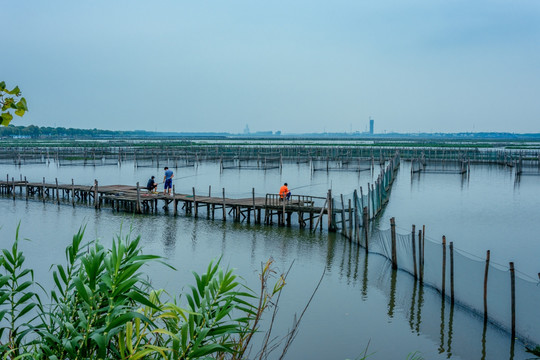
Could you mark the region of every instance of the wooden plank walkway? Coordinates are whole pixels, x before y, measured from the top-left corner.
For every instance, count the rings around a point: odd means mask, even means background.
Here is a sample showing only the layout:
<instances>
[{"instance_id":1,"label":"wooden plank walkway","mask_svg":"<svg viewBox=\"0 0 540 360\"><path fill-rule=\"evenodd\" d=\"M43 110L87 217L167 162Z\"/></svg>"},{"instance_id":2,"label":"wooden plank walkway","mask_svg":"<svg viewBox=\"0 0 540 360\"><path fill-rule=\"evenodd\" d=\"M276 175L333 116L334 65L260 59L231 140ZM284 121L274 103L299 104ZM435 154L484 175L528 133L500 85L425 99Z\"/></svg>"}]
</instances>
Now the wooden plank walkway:
<instances>
[{"instance_id":1,"label":"wooden plank walkway","mask_svg":"<svg viewBox=\"0 0 540 360\"><path fill-rule=\"evenodd\" d=\"M59 184L56 178L54 183L46 182L44 177L42 182L30 182L23 179L16 180L8 176L5 181L0 181L0 193L15 200L19 199L30 200L53 201L58 204L70 202L72 206L81 205L93 205L97 210L103 207L110 208L114 211L124 211L138 213L157 213L160 206L166 214L171 206L175 216L180 208L187 214L198 217L200 208L205 209L207 218L215 219L217 213L224 221L232 217L233 221L261 223L264 215L264 225L271 225L275 222L281 226L291 226L293 214L297 219L300 227L313 229L318 226L322 229L324 214L328 217L327 198L304 195L293 195L290 200L281 200L278 194L268 194L264 197L256 197L253 189L251 198L230 198L225 196L225 188L220 196L207 196L196 194L194 187L192 194L184 194L174 193L170 195L159 193L152 193L138 185L100 185L96 179L92 186L75 184ZM322 206L315 203L326 203Z\"/></svg>"}]
</instances>

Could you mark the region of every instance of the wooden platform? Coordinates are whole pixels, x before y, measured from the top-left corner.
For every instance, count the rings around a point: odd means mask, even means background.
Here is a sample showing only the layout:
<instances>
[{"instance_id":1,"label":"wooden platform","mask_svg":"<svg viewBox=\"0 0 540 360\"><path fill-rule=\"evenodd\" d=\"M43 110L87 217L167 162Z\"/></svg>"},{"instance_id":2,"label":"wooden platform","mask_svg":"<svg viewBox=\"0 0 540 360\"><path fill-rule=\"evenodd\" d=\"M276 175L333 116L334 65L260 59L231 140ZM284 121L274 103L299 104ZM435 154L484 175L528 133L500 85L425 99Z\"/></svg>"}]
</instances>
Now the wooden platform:
<instances>
[{"instance_id":1,"label":"wooden platform","mask_svg":"<svg viewBox=\"0 0 540 360\"><path fill-rule=\"evenodd\" d=\"M290 200L282 200L278 194L268 194L264 197L256 197L253 189L251 198L230 198L225 196L225 188L220 196L202 195L196 193L194 187L192 194L172 193L174 194L152 193L137 185L100 185L96 180L92 186L73 184L64 184L45 182L29 182L23 179L17 180L7 178L0 182L0 192L5 195L14 199L53 201L59 204L84 205L93 205L96 209L109 208L115 211L124 211L138 213L158 213L160 209L167 213L172 208L174 215L178 214L179 208L187 214L197 217L201 209L206 212L206 217L214 220L217 214L225 222L229 217L238 222L248 222L261 223L264 213L264 224L271 225L275 222L279 225L292 225L292 214L296 215L300 228L308 227L312 229L318 226L322 229L322 216L328 215L327 198L304 195L293 195ZM324 202L323 206L315 204Z\"/></svg>"}]
</instances>

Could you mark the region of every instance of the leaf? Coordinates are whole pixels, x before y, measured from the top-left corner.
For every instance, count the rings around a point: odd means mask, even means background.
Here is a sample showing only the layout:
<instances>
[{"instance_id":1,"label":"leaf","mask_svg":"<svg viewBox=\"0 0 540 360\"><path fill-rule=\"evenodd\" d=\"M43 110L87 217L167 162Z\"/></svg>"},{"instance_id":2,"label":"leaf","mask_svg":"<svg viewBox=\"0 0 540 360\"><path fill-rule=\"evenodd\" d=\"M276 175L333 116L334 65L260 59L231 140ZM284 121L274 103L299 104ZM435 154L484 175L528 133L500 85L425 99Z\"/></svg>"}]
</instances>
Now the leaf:
<instances>
[{"instance_id":1,"label":"leaf","mask_svg":"<svg viewBox=\"0 0 540 360\"><path fill-rule=\"evenodd\" d=\"M0 116L1 120L0 124L4 126L8 126L13 118L13 116L9 113L5 112L7 113L2 113Z\"/></svg>"},{"instance_id":2,"label":"leaf","mask_svg":"<svg viewBox=\"0 0 540 360\"><path fill-rule=\"evenodd\" d=\"M8 94L17 95L20 93L20 90L18 86L14 86L16 87L14 88L10 91L6 91Z\"/></svg>"},{"instance_id":3,"label":"leaf","mask_svg":"<svg viewBox=\"0 0 540 360\"><path fill-rule=\"evenodd\" d=\"M159 310L161 309L151 302L146 298L139 293L135 291L130 291L126 296L139 303L149 307L155 310Z\"/></svg>"},{"instance_id":4,"label":"leaf","mask_svg":"<svg viewBox=\"0 0 540 360\"><path fill-rule=\"evenodd\" d=\"M115 328L120 325L132 320L136 318L139 318L146 323L150 324L151 326L155 326L151 320L142 314L138 312L129 312L119 316L112 320L105 330L108 333L111 329Z\"/></svg>"},{"instance_id":5,"label":"leaf","mask_svg":"<svg viewBox=\"0 0 540 360\"><path fill-rule=\"evenodd\" d=\"M30 292L29 292L25 294L16 302L16 305L19 305L25 303L26 301L34 296L34 293Z\"/></svg>"},{"instance_id":6,"label":"leaf","mask_svg":"<svg viewBox=\"0 0 540 360\"><path fill-rule=\"evenodd\" d=\"M89 295L86 288L85 284L83 284L83 283L79 277L74 278L74 283L79 295L81 296L86 303L90 304L90 300Z\"/></svg>"},{"instance_id":7,"label":"leaf","mask_svg":"<svg viewBox=\"0 0 540 360\"><path fill-rule=\"evenodd\" d=\"M90 336L91 339L94 340L100 349L106 349L107 345L106 339L104 335L99 333L92 333Z\"/></svg>"},{"instance_id":8,"label":"leaf","mask_svg":"<svg viewBox=\"0 0 540 360\"><path fill-rule=\"evenodd\" d=\"M16 105L17 109L28 111L28 108L26 100L23 96L17 103Z\"/></svg>"},{"instance_id":9,"label":"leaf","mask_svg":"<svg viewBox=\"0 0 540 360\"><path fill-rule=\"evenodd\" d=\"M23 315L27 313L37 305L36 303L29 303L17 316L17 318L19 318L23 316Z\"/></svg>"},{"instance_id":10,"label":"leaf","mask_svg":"<svg viewBox=\"0 0 540 360\"><path fill-rule=\"evenodd\" d=\"M139 352L138 352L131 357L132 360L136 360L145 357L145 356L154 352L152 349L146 349Z\"/></svg>"},{"instance_id":11,"label":"leaf","mask_svg":"<svg viewBox=\"0 0 540 360\"><path fill-rule=\"evenodd\" d=\"M204 356L210 354L219 352L223 352L234 353L234 350L228 347L226 347L220 344L209 344L200 347L191 352L188 357L191 358L195 358Z\"/></svg>"},{"instance_id":12,"label":"leaf","mask_svg":"<svg viewBox=\"0 0 540 360\"><path fill-rule=\"evenodd\" d=\"M15 289L15 293L19 293L23 291L27 288L32 285L32 281L26 281L20 285Z\"/></svg>"}]
</instances>

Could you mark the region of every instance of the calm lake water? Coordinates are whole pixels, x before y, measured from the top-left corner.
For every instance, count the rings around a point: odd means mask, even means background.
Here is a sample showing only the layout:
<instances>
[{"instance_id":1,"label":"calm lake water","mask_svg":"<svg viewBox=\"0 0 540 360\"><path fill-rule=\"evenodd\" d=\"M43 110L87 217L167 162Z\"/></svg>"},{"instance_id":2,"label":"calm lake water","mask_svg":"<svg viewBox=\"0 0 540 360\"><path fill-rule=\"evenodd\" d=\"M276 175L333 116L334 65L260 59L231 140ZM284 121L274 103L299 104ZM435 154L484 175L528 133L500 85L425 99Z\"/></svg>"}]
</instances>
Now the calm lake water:
<instances>
[{"instance_id":1,"label":"calm lake water","mask_svg":"<svg viewBox=\"0 0 540 360\"><path fill-rule=\"evenodd\" d=\"M281 299L275 334L284 335L291 324L294 314L303 310L324 269L326 273L321 286L303 320L299 334L288 353L289 359L353 359L362 355L367 347L372 359L406 359L409 353L418 351L427 359L510 359L510 335L488 324L483 341L483 320L459 307L451 308L434 289L420 289L409 274L401 271L393 272L388 261L379 255L365 255L364 250L335 234L311 232L294 227L288 228L270 227L209 220L202 214L198 219L182 214L176 217L162 210L156 215L136 215L114 212L107 208L97 211L90 207L19 201L1 197L0 244L8 247L14 237L17 224L21 223L21 236L32 240L22 244L29 264L36 270L36 279L47 286L52 285L49 264L63 261L65 246L80 226L85 224L87 240L98 238L107 245L119 232L141 235L145 252L165 256L176 272L157 264L148 267L147 272L156 287L163 287L171 293L178 293L192 283L191 270L203 272L210 260L223 256L222 265L235 268L251 287L257 289L257 275L262 263L271 256L281 272L294 263ZM481 258L490 248L493 261L504 265L514 260L517 269L533 278L540 269L540 248L539 229L540 177L522 177L518 184L511 171L495 167L473 166L468 180L454 174L427 174L411 177L408 163L403 162L389 201L380 221L380 227L389 228L389 217L395 217L399 233L409 233L412 224L426 225L427 238L438 241L443 234L459 248ZM307 164L284 165L283 170L225 170L221 174L217 163L207 163L176 170L175 191L189 194L193 185L199 194L208 194L208 186L218 195L224 186L227 197L250 197L253 186L257 196L276 191L285 180L296 194L324 196L330 187L334 194L351 195L353 190L374 180L370 172L311 172ZM53 180L56 176L60 183L92 184L95 178L103 185L145 183L152 174L161 180L162 168L136 168L125 163L121 166L56 166L52 165L1 166L0 176L26 176L30 181ZM522 343L516 343L514 359L527 359Z\"/></svg>"}]
</instances>

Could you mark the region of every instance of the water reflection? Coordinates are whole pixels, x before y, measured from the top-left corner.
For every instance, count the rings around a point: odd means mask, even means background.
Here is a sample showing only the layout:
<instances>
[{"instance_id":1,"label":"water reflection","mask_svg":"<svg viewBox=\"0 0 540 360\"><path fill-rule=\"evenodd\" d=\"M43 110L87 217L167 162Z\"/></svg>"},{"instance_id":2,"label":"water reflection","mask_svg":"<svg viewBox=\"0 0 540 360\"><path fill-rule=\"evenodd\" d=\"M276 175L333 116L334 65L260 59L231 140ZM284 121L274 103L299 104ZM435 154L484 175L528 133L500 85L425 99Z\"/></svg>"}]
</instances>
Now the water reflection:
<instances>
[{"instance_id":1,"label":"water reflection","mask_svg":"<svg viewBox=\"0 0 540 360\"><path fill-rule=\"evenodd\" d=\"M469 358L474 359L474 353L481 354L481 359L496 358L505 358L501 355L509 352L509 359L515 359L516 348L520 351L519 358L524 358L523 345L515 347L515 339L509 344L503 340L511 338L508 334L490 323L451 302L448 296L441 296L440 292L414 279L412 275L401 270L392 270L390 262L381 256L374 254L365 255L358 247L345 240L340 254L343 258L339 261L334 257L332 263L326 263L340 266L339 272L343 276L347 276L352 285L360 280L360 292L362 301L367 302L373 286L386 294L386 317L389 322L394 322L400 313L406 320L410 331L422 337L426 336L436 341L438 353L449 359L456 355L465 359ZM455 332L456 324L460 331L459 341L455 344ZM474 341L474 331L478 331L480 341ZM459 324L455 320L456 310L459 315ZM363 265L355 266L354 261Z\"/></svg>"},{"instance_id":2,"label":"water reflection","mask_svg":"<svg viewBox=\"0 0 540 360\"><path fill-rule=\"evenodd\" d=\"M165 254L169 255L174 253L176 245L177 228L178 224L173 218L169 221L165 221L164 228L162 234L162 241ZM192 237L196 240L196 235ZM194 227L196 229L196 221Z\"/></svg>"}]
</instances>

